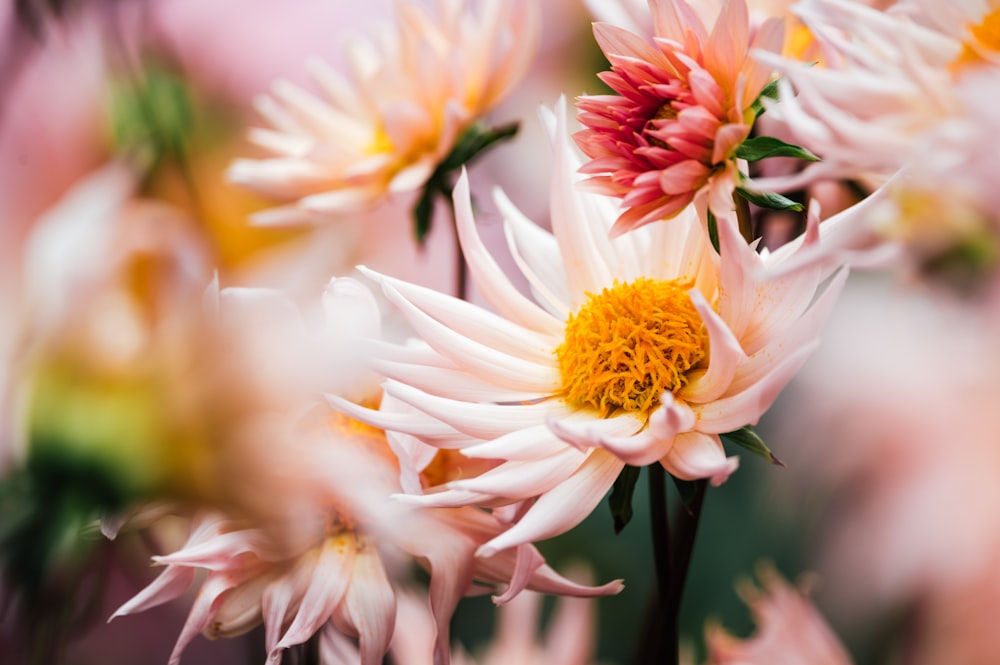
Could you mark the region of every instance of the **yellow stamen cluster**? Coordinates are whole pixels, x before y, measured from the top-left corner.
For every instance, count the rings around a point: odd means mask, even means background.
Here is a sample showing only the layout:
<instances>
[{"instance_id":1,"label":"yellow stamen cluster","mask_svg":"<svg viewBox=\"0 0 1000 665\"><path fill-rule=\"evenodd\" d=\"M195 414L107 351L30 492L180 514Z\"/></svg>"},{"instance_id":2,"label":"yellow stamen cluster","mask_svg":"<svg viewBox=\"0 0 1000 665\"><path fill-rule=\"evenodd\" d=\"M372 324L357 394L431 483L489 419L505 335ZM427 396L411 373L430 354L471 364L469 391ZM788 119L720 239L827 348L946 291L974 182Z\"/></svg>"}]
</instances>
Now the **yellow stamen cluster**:
<instances>
[{"instance_id":1,"label":"yellow stamen cluster","mask_svg":"<svg viewBox=\"0 0 1000 665\"><path fill-rule=\"evenodd\" d=\"M588 300L567 320L564 342L555 350L561 374L565 399L572 404L597 409L604 418L619 409L647 414L657 407L661 393L677 391L687 383L687 373L706 357L708 342L705 327L688 293L690 285L682 282L640 278L625 284L617 283L596 295L588 293Z\"/></svg>"},{"instance_id":2,"label":"yellow stamen cluster","mask_svg":"<svg viewBox=\"0 0 1000 665\"><path fill-rule=\"evenodd\" d=\"M959 70L968 65L977 65L986 62L981 52L994 53L1000 52L1000 7L986 14L978 25L969 26L969 40L963 44L963 50L956 60L952 64L952 70Z\"/></svg>"}]
</instances>

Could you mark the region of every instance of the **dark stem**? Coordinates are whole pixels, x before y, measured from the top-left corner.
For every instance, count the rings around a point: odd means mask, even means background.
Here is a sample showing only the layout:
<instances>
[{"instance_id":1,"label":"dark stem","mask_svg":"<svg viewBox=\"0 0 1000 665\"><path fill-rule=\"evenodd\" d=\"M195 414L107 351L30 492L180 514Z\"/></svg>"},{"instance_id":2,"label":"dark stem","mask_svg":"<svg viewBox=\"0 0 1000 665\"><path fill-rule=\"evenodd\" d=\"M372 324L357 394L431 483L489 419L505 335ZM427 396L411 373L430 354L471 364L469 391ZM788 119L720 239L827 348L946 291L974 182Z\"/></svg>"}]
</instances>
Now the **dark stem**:
<instances>
[{"instance_id":1,"label":"dark stem","mask_svg":"<svg viewBox=\"0 0 1000 665\"><path fill-rule=\"evenodd\" d=\"M708 482L705 478L694 482L694 495L689 503L683 505L678 514L673 543L671 576L666 603L666 613L671 623L671 629L676 639L683 595ZM675 642L671 663L677 663L678 656Z\"/></svg>"},{"instance_id":2,"label":"dark stem","mask_svg":"<svg viewBox=\"0 0 1000 665\"><path fill-rule=\"evenodd\" d=\"M655 463L648 466L649 494L653 550L656 581L655 593L651 597L643 627L644 632L636 661L637 665L657 663L676 663L678 647L676 630L671 636L669 616L666 611L671 581L672 562L665 478L666 474L661 464Z\"/></svg>"},{"instance_id":3,"label":"dark stem","mask_svg":"<svg viewBox=\"0 0 1000 665\"><path fill-rule=\"evenodd\" d=\"M752 219L748 201L737 193L734 193L733 197L735 205L740 233L748 244L753 243L754 236Z\"/></svg>"}]
</instances>

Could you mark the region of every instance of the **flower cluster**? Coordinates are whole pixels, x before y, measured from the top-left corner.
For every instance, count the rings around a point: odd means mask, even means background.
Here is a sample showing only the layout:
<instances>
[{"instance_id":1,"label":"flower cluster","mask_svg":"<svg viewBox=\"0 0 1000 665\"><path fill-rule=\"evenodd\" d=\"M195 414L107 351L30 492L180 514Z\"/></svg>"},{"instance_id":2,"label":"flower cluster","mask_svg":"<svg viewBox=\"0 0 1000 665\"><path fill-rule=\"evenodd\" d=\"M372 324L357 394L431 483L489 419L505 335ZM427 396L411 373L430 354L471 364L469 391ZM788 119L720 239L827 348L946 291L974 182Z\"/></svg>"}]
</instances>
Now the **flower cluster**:
<instances>
[{"instance_id":1,"label":"flower cluster","mask_svg":"<svg viewBox=\"0 0 1000 665\"><path fill-rule=\"evenodd\" d=\"M1000 9L993 2L909 0L631 0L543 4L522 0L406 0L298 8L324 37L313 41L301 27L281 40L277 17L244 3L216 51L200 43L182 0L139 3L19 3L11 10L0 78L12 101L0 113L0 519L0 637L6 662L151 662L144 640L186 605L156 662L199 662L200 634L267 663L588 663L609 660L686 663L849 663L859 644L846 609L887 630L886 641L918 662L976 662L1000 599L991 578L1000 554L995 505L996 294L1000 288L1000 163L988 139L1000 131ZM689 650L706 618L682 600L695 583L701 606L724 604L708 566L723 568L808 537L819 545L795 550L835 583L810 598L769 566L758 567L762 588L739 586L759 628L751 638L737 639L712 622ZM311 51L307 84L281 78L252 105L267 125L246 131L246 101L218 81L269 62L294 78L305 52L284 64L280 52ZM62 105L51 71L106 78L109 100L94 92ZM108 124L80 138L80 154L43 122L62 111ZM493 608L468 598L486 595L500 610L495 642L477 646L474 629ZM890 326L901 292L919 299L926 314ZM563 596L543 633L540 593ZM879 298L858 314L858 290ZM974 637L947 644L957 625Z\"/></svg>"}]
</instances>

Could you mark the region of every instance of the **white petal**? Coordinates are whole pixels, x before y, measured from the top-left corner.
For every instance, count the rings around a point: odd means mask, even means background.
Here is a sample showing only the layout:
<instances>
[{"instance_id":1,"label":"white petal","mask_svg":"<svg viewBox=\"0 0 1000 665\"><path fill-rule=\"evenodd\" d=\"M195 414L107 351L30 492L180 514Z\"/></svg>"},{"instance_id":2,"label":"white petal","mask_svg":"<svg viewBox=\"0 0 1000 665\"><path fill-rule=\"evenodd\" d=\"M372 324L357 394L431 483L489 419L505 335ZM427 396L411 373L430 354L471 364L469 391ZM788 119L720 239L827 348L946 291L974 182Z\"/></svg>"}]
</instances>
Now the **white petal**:
<instances>
[{"instance_id":1,"label":"white petal","mask_svg":"<svg viewBox=\"0 0 1000 665\"><path fill-rule=\"evenodd\" d=\"M559 244L574 309L584 302L586 293L599 293L603 288L611 285L613 281L606 254L610 254L607 229L603 224L595 225L584 204L584 194L576 189L576 158L573 153L566 127L565 98L561 98L555 110L556 122L556 134L554 144L553 174L550 197L552 230Z\"/></svg>"},{"instance_id":2,"label":"white petal","mask_svg":"<svg viewBox=\"0 0 1000 665\"><path fill-rule=\"evenodd\" d=\"M663 404L651 415L649 424L646 429L631 436L619 437L609 436L600 438L599 444L627 464L634 466L644 466L661 459L671 449L678 434L690 430L695 424L696 420L693 412L684 402L676 401L671 393L665 393L661 398Z\"/></svg>"},{"instance_id":3,"label":"white petal","mask_svg":"<svg viewBox=\"0 0 1000 665\"><path fill-rule=\"evenodd\" d=\"M531 330L556 337L563 335L563 321L557 319L523 295L509 280L484 245L475 228L467 175L464 170L454 189L455 222L463 252L467 260L469 271L480 293L502 316Z\"/></svg>"},{"instance_id":4,"label":"white petal","mask_svg":"<svg viewBox=\"0 0 1000 665\"><path fill-rule=\"evenodd\" d=\"M500 188L494 188L494 200L504 219L504 230L508 245L516 264L531 286L534 294L553 316L564 320L570 309L570 295L557 242L552 234L527 219L509 200Z\"/></svg>"},{"instance_id":5,"label":"white petal","mask_svg":"<svg viewBox=\"0 0 1000 665\"><path fill-rule=\"evenodd\" d=\"M421 337L434 349L451 360L462 369L486 378L504 388L546 394L554 392L559 388L560 378L554 356L544 363L511 355L464 336L425 313L412 304L387 283L383 283L383 289L387 298L396 306Z\"/></svg>"},{"instance_id":6,"label":"white petal","mask_svg":"<svg viewBox=\"0 0 1000 665\"><path fill-rule=\"evenodd\" d=\"M585 460L586 454L565 445L562 450L551 456L540 460L506 462L473 478L454 481L447 484L448 488L513 499L526 499L548 491L574 473Z\"/></svg>"},{"instance_id":7,"label":"white petal","mask_svg":"<svg viewBox=\"0 0 1000 665\"><path fill-rule=\"evenodd\" d=\"M690 292L692 301L706 326L709 338L709 364L707 370L696 377L679 391L679 396L690 402L705 402L713 400L725 393L730 386L739 364L746 356L739 342L723 320L711 307L697 289Z\"/></svg>"},{"instance_id":8,"label":"white petal","mask_svg":"<svg viewBox=\"0 0 1000 665\"><path fill-rule=\"evenodd\" d=\"M508 354L542 364L552 364L554 360L553 349L562 341L562 334L556 337L537 333L475 305L432 289L393 278L359 266L359 271L384 285L388 284L411 304L459 334Z\"/></svg>"},{"instance_id":9,"label":"white petal","mask_svg":"<svg viewBox=\"0 0 1000 665\"><path fill-rule=\"evenodd\" d=\"M361 406L337 395L325 394L324 396L331 408L352 418L381 429L402 432L425 440L434 441L436 446L448 448L460 447L478 442L443 422L428 417L421 413L406 413L378 411Z\"/></svg>"},{"instance_id":10,"label":"white petal","mask_svg":"<svg viewBox=\"0 0 1000 665\"><path fill-rule=\"evenodd\" d=\"M385 383L386 392L463 433L482 439L492 439L515 430L543 423L549 416L569 413L569 408L558 402L550 401L521 405L487 404L472 403L429 395L413 388L390 380Z\"/></svg>"},{"instance_id":11,"label":"white petal","mask_svg":"<svg viewBox=\"0 0 1000 665\"><path fill-rule=\"evenodd\" d=\"M583 521L607 493L624 466L622 462L606 451L594 450L574 474L538 499L514 526L481 546L477 551L478 556L489 556L503 549L541 540L563 533Z\"/></svg>"},{"instance_id":12,"label":"white petal","mask_svg":"<svg viewBox=\"0 0 1000 665\"><path fill-rule=\"evenodd\" d=\"M551 429L547 423L516 430L486 442L462 449L462 454L472 458L515 460L531 460L543 458L565 449L566 443L557 436Z\"/></svg>"}]
</instances>

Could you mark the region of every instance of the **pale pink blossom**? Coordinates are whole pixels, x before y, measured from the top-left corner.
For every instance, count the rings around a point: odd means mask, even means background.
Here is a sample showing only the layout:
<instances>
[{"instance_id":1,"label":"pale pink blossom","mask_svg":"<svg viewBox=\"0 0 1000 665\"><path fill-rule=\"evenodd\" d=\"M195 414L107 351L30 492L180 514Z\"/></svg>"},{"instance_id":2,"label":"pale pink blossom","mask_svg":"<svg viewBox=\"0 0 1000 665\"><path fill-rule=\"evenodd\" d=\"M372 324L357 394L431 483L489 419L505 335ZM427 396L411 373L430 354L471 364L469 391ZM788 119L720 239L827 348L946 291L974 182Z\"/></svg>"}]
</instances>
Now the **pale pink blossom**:
<instances>
[{"instance_id":1,"label":"pale pink blossom","mask_svg":"<svg viewBox=\"0 0 1000 665\"><path fill-rule=\"evenodd\" d=\"M994 314L870 276L849 286L828 329L829 342L807 367L777 412L786 415L771 434L773 444L810 441L785 457L799 473L787 476L784 497L813 495L823 507L811 528L816 535L813 566L821 573L824 604L845 635L891 617L908 617L897 634L911 662L989 662L996 654L995 630L980 618L995 616L1000 597L995 575L1000 545L998 536L1000 448L995 444L999 418L994 405L1000 393Z\"/></svg>"},{"instance_id":2,"label":"pale pink blossom","mask_svg":"<svg viewBox=\"0 0 1000 665\"><path fill-rule=\"evenodd\" d=\"M238 159L229 169L230 180L293 203L254 216L261 223L284 223L325 218L370 208L391 195L419 190L466 130L503 98L529 67L539 27L535 5L526 1L479 3L477 12L467 0L442 0L435 15L409 1L397 4L395 26L369 42L360 38L348 44L346 75L317 60L310 62L310 74L322 92L320 97L287 81L275 82L272 95L259 98L257 108L272 127L253 130L251 140L273 155L262 159Z\"/></svg>"},{"instance_id":3,"label":"pale pink blossom","mask_svg":"<svg viewBox=\"0 0 1000 665\"><path fill-rule=\"evenodd\" d=\"M1000 204L997 185L998 159L983 138L1000 130L1000 122L995 111L1000 95L1000 70L993 67L978 67L951 85L949 94L955 105L953 112L922 128L920 132L906 138L908 146L894 157L897 161L883 184L859 203L825 220L820 227L824 250L813 253L816 260L823 254L860 265L893 269L911 281L916 279L961 295L988 295L998 292L997 267L1000 263L1000 219L995 212Z\"/></svg>"},{"instance_id":4,"label":"pale pink blossom","mask_svg":"<svg viewBox=\"0 0 1000 665\"><path fill-rule=\"evenodd\" d=\"M726 455L718 435L755 423L817 344L816 335L843 282L842 273L820 294L817 287L828 274L812 267L791 275L771 276L772 260L758 254L737 235L731 219L719 224L722 263L691 207L670 224L652 225L612 240L607 236L615 217L613 200L575 188L578 163L561 112L547 118L554 134L555 164L551 193L552 234L529 221L499 191L496 196L516 263L533 288L535 301L516 291L478 238L464 177L456 188L457 223L470 271L482 295L498 313L367 270L425 342L376 352L375 368L386 375L385 394L412 406L417 413L375 412L331 396L335 408L380 427L413 435L440 449L459 449L467 457L500 460L504 463L474 477L463 477L406 500L427 505L504 505L537 498L522 511L511 510L513 527L481 548L482 555L560 534L580 522L602 498L624 466L659 463L681 479L709 478L718 485L736 469L737 459ZM642 340L630 351L626 341L633 334ZM657 325L674 333L660 338ZM816 240L813 228L805 245Z\"/></svg>"},{"instance_id":5,"label":"pale pink blossom","mask_svg":"<svg viewBox=\"0 0 1000 665\"><path fill-rule=\"evenodd\" d=\"M411 556L427 568L431 576L427 595L432 621L426 643L428 661L447 662L450 617L462 594L496 590L505 603L526 588L552 593L589 596L617 592L622 587L618 581L598 588L577 584L556 574L531 545L481 559L473 556L477 546L506 527L495 517L473 508L417 511L387 498L395 485L396 467L381 432L335 414L314 412L297 429L311 444L286 450L306 459L287 480L327 488L316 492L313 510L299 515L312 534L292 544L244 521L209 515L196 520L187 543L179 551L153 559L166 568L155 581L115 612L114 617L136 613L179 597L195 580L196 571L207 571L169 662L178 663L185 648L200 631L210 638L236 636L264 623L268 662L280 662L284 651L322 631L326 649L355 649L342 638L357 638L361 664L379 664L393 639L396 614L396 588L402 576L401 563Z\"/></svg>"},{"instance_id":6,"label":"pale pink blossom","mask_svg":"<svg viewBox=\"0 0 1000 665\"><path fill-rule=\"evenodd\" d=\"M590 190L620 198L623 211L612 230L616 234L678 214L694 200L721 217L733 209L732 195L741 178L733 152L749 136L755 115L751 107L770 79L771 69L750 56L750 49L780 51L783 35L781 20L768 20L751 34L745 0L731 0L721 8L710 31L685 0L651 0L654 29L653 42L611 24L596 23L593 33L613 68L599 76L617 94L585 96L578 98L579 120L586 127L574 136L582 150L592 159L581 170L591 176L586 182Z\"/></svg>"},{"instance_id":7,"label":"pale pink blossom","mask_svg":"<svg viewBox=\"0 0 1000 665\"><path fill-rule=\"evenodd\" d=\"M805 591L790 585L771 567L763 567L757 572L763 587L759 589L748 581L740 586L740 596L749 606L757 626L756 634L744 640L736 639L719 626L711 625L706 631L709 665L851 665L851 658L822 616L810 601Z\"/></svg>"},{"instance_id":8,"label":"pale pink blossom","mask_svg":"<svg viewBox=\"0 0 1000 665\"><path fill-rule=\"evenodd\" d=\"M980 63L995 59L970 30L988 36L995 18L981 2L938 3L913 0L898 3L889 11L879 11L858 0L808 0L796 6L796 12L821 46L821 64L784 58L761 52L756 56L783 75L780 103L768 104L768 116L785 123L795 141L823 158L796 176L758 181L760 188L792 189L822 178L853 178L878 186L913 158L913 143L939 123L962 112L963 107L955 86ZM969 53L983 54L976 61Z\"/></svg>"},{"instance_id":9,"label":"pale pink blossom","mask_svg":"<svg viewBox=\"0 0 1000 665\"><path fill-rule=\"evenodd\" d=\"M457 642L450 647L452 665L586 665L592 663L596 637L596 615L593 599L565 597L559 598L544 634L540 634L539 626L544 595L531 591L526 591L498 609L493 638L472 656ZM434 617L416 591L397 593L396 626L388 655L389 661L397 665L433 665ZM323 662L334 663L358 662L357 648L336 631L326 631L321 642Z\"/></svg>"}]
</instances>

